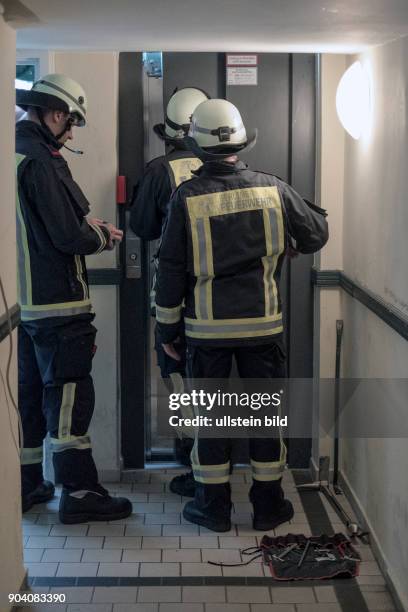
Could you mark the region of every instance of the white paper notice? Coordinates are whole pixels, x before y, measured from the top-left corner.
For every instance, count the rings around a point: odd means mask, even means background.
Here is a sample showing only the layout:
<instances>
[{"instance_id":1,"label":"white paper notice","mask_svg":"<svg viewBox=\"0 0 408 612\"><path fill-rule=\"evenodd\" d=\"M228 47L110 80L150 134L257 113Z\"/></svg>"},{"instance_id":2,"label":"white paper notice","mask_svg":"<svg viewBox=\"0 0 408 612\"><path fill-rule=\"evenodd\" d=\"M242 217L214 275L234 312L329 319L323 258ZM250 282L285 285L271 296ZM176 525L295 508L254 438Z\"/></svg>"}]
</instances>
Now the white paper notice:
<instances>
[{"instance_id":1,"label":"white paper notice","mask_svg":"<svg viewBox=\"0 0 408 612\"><path fill-rule=\"evenodd\" d=\"M227 67L227 85L248 85L257 86L257 67L244 67Z\"/></svg>"},{"instance_id":2,"label":"white paper notice","mask_svg":"<svg viewBox=\"0 0 408 612\"><path fill-rule=\"evenodd\" d=\"M257 66L258 58L257 54L227 54L227 60L226 62L227 66Z\"/></svg>"}]
</instances>

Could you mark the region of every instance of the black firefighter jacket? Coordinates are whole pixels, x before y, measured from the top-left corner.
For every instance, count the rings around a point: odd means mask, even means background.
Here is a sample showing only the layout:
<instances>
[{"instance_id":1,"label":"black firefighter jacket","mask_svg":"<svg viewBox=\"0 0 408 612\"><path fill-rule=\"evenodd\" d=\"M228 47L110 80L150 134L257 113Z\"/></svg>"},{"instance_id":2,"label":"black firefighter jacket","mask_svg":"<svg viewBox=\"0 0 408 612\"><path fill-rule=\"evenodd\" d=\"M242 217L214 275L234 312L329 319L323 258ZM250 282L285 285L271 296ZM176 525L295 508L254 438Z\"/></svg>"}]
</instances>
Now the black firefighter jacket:
<instances>
[{"instance_id":1,"label":"black firefighter jacket","mask_svg":"<svg viewBox=\"0 0 408 612\"><path fill-rule=\"evenodd\" d=\"M130 225L135 234L146 240L154 240L160 238L163 224L167 215L167 211L172 192L183 182L193 177L191 172L199 168L202 162L189 151L176 149L165 155L154 159L148 163L143 176L137 185L132 200L130 218Z\"/></svg>"},{"instance_id":2,"label":"black firefighter jacket","mask_svg":"<svg viewBox=\"0 0 408 612\"><path fill-rule=\"evenodd\" d=\"M54 317L65 317L91 312L91 305L84 256L105 250L110 234L107 229L89 224L85 218L89 211L89 204L78 185L73 180L67 163L58 150L61 146L45 128L30 121L21 121L16 124L17 224L18 294L22 321L32 321Z\"/></svg>"},{"instance_id":3,"label":"black firefighter jacket","mask_svg":"<svg viewBox=\"0 0 408 612\"><path fill-rule=\"evenodd\" d=\"M279 281L283 260L289 241L294 240L296 250L302 253L312 253L320 250L329 238L325 211L305 201L295 190L278 178L269 174L250 171L243 162L230 163L219 161L206 162L196 173L196 177L182 184L173 195L159 256L156 302L156 315L162 342L171 342L178 336L181 317L183 313L187 339L192 344L220 345L261 344L273 341L283 330Z\"/></svg>"}]
</instances>

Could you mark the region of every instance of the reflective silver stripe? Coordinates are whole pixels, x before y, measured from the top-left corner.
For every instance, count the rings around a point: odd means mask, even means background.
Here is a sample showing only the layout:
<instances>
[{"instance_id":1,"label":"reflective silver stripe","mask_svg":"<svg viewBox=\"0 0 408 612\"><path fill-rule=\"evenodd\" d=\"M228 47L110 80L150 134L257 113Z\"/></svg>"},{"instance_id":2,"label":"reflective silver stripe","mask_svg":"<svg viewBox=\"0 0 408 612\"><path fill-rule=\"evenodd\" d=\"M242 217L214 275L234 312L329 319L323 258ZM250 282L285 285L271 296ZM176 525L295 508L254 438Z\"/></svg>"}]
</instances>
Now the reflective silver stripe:
<instances>
[{"instance_id":1,"label":"reflective silver stripe","mask_svg":"<svg viewBox=\"0 0 408 612\"><path fill-rule=\"evenodd\" d=\"M77 276L78 280L81 285L83 293L83 299L87 299L89 296L88 288L85 282L82 273L83 275L83 270L81 258L79 255L75 255L75 261L77 272Z\"/></svg>"},{"instance_id":2,"label":"reflective silver stripe","mask_svg":"<svg viewBox=\"0 0 408 612\"><path fill-rule=\"evenodd\" d=\"M245 323L212 325L208 325L207 321L203 322L199 321L192 323L190 318L185 324L186 332L196 332L212 334L216 333L223 334L225 333L266 331L278 328L282 325L282 321L279 317L277 320L254 323L250 323L250 318Z\"/></svg>"},{"instance_id":3,"label":"reflective silver stripe","mask_svg":"<svg viewBox=\"0 0 408 612\"><path fill-rule=\"evenodd\" d=\"M21 460L20 458L21 465L28 465L42 463L43 459L43 446L33 448L23 448L21 451Z\"/></svg>"},{"instance_id":4,"label":"reflective silver stripe","mask_svg":"<svg viewBox=\"0 0 408 612\"><path fill-rule=\"evenodd\" d=\"M63 94L76 104L83 112L84 115L86 115L86 111L85 107L81 104L79 103L78 99L77 99L68 92L62 88L50 82L43 79L41 79L35 83L33 87L33 91L37 91L35 89L35 85L38 84L42 84L55 90Z\"/></svg>"},{"instance_id":5,"label":"reflective silver stripe","mask_svg":"<svg viewBox=\"0 0 408 612\"><path fill-rule=\"evenodd\" d=\"M273 467L265 467L263 468L251 466L254 474L265 475L271 475L280 474L284 471L285 465L286 464L282 463L278 462L276 466L272 468Z\"/></svg>"},{"instance_id":6,"label":"reflective silver stripe","mask_svg":"<svg viewBox=\"0 0 408 612\"><path fill-rule=\"evenodd\" d=\"M170 324L178 323L181 319L182 305L171 308L166 307L162 307L156 304L156 319L159 323Z\"/></svg>"},{"instance_id":7,"label":"reflective silver stripe","mask_svg":"<svg viewBox=\"0 0 408 612\"><path fill-rule=\"evenodd\" d=\"M276 314L278 311L278 293L276 281L274 276L276 271L276 268L279 257L284 250L283 227L280 227L283 225L282 212L281 208L278 209L274 208L268 210L271 228L272 244L272 250L273 254L271 259L271 263L270 290L272 294L270 304L271 309L269 314Z\"/></svg>"},{"instance_id":8,"label":"reflective silver stripe","mask_svg":"<svg viewBox=\"0 0 408 612\"><path fill-rule=\"evenodd\" d=\"M229 481L230 473L230 463L218 465L202 465L194 463L192 465L195 480L202 483L213 484L221 484Z\"/></svg>"},{"instance_id":9,"label":"reflective silver stripe","mask_svg":"<svg viewBox=\"0 0 408 612\"><path fill-rule=\"evenodd\" d=\"M265 462L261 462L251 459L252 475L254 480L263 481L265 482L277 480L281 478L285 469L286 465L287 450L280 431L280 457L278 461ZM280 415L280 408L279 410L279 417Z\"/></svg>"},{"instance_id":10,"label":"reflective silver stripe","mask_svg":"<svg viewBox=\"0 0 408 612\"><path fill-rule=\"evenodd\" d=\"M89 300L84 300L83 305L70 307L60 306L57 304L50 304L48 308L43 310L32 310L32 306L28 307L23 305L21 307L21 320L24 321L34 320L51 317L69 316L84 313L92 312L92 306Z\"/></svg>"},{"instance_id":11,"label":"reflective silver stripe","mask_svg":"<svg viewBox=\"0 0 408 612\"><path fill-rule=\"evenodd\" d=\"M50 447L53 452L62 452L69 449L85 450L91 448L91 440L88 434L84 436L70 436L61 440L54 438L50 438Z\"/></svg>"},{"instance_id":12,"label":"reflective silver stripe","mask_svg":"<svg viewBox=\"0 0 408 612\"><path fill-rule=\"evenodd\" d=\"M204 219L199 218L201 219L197 219L197 228L199 251L199 257L200 275L204 277L208 277L207 254L207 250L205 234Z\"/></svg>"},{"instance_id":13,"label":"reflective silver stripe","mask_svg":"<svg viewBox=\"0 0 408 612\"><path fill-rule=\"evenodd\" d=\"M194 292L196 304L196 311L200 317L207 320L213 318L212 297L212 282L214 274L213 267L210 223L208 218L196 218L195 230L197 255L197 262L195 262L195 268L198 268L198 272Z\"/></svg>"},{"instance_id":14,"label":"reflective silver stripe","mask_svg":"<svg viewBox=\"0 0 408 612\"><path fill-rule=\"evenodd\" d=\"M58 433L58 439L62 440L69 438L71 433L72 417L72 413L75 400L76 383L71 382L64 384L60 410L59 426Z\"/></svg>"},{"instance_id":15,"label":"reflective silver stripe","mask_svg":"<svg viewBox=\"0 0 408 612\"><path fill-rule=\"evenodd\" d=\"M194 123L193 128L194 131L206 134L211 134L214 130L214 128L209 129L207 128L201 127ZM244 126L242 122L239 126L233 128L229 128L231 129L231 133L234 133L240 131ZM224 126L220 126L220 127L224 127ZM229 127L227 126L225 126L225 127Z\"/></svg>"},{"instance_id":16,"label":"reflective silver stripe","mask_svg":"<svg viewBox=\"0 0 408 612\"><path fill-rule=\"evenodd\" d=\"M184 381L180 373L174 372L169 375L172 383L172 392L180 394L184 392ZM178 436L181 438L183 437L194 438L194 427L184 425L180 427L174 427ZM192 406L181 406L180 410L183 418L191 419L194 418L194 411Z\"/></svg>"}]
</instances>

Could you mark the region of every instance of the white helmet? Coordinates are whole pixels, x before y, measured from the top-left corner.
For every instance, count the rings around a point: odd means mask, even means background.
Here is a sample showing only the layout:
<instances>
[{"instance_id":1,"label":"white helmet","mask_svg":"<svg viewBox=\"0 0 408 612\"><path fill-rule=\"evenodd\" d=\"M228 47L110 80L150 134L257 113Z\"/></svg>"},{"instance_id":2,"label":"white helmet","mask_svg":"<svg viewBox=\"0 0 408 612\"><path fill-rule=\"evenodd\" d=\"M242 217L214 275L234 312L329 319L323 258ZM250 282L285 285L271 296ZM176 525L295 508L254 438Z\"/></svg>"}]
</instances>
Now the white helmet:
<instances>
[{"instance_id":1,"label":"white helmet","mask_svg":"<svg viewBox=\"0 0 408 612\"><path fill-rule=\"evenodd\" d=\"M87 100L84 90L81 85L69 77L59 74L49 74L35 82L30 90L16 89L16 104L24 110L31 106L43 108L51 110L60 110L69 114L77 126L84 126L86 122Z\"/></svg>"},{"instance_id":2,"label":"white helmet","mask_svg":"<svg viewBox=\"0 0 408 612\"><path fill-rule=\"evenodd\" d=\"M180 139L186 136L190 127L191 117L196 107L204 101L208 100L209 96L202 90L194 87L186 87L174 92L169 101L166 109L165 126L164 132L166 137Z\"/></svg>"},{"instance_id":3,"label":"white helmet","mask_svg":"<svg viewBox=\"0 0 408 612\"><path fill-rule=\"evenodd\" d=\"M256 130L249 140L239 111L232 103L223 99L213 99L202 102L193 113L191 124L187 140L190 147L200 158L222 157L231 154L248 150L253 147L256 141Z\"/></svg>"}]
</instances>

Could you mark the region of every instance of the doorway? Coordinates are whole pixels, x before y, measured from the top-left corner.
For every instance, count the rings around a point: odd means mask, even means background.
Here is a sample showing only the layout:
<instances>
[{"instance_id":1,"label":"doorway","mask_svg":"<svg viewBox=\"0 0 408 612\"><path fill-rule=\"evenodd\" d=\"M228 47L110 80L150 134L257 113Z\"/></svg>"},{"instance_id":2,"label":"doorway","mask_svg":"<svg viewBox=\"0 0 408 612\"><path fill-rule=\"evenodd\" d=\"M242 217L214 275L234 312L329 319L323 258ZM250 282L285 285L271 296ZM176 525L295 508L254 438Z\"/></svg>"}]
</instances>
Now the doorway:
<instances>
[{"instance_id":1,"label":"doorway","mask_svg":"<svg viewBox=\"0 0 408 612\"><path fill-rule=\"evenodd\" d=\"M253 169L274 174L291 184L306 198L313 201L315 196L316 56L309 54L251 54L251 61L256 62L256 80L250 84L231 84L231 79L227 79L227 65L231 60L226 53L161 53L161 69L149 72L145 53L124 52L119 56L119 172L127 178L128 189L137 183L145 164L164 150L159 140L154 140L151 129L155 122L162 121L168 100L176 87L194 86L202 88L212 97L226 98L239 108L246 125L259 128L258 145L242 159ZM130 250L124 244L121 254L121 264L124 272L120 290L122 422L122 452L125 470L143 467L146 461L174 461L173 441L160 438L157 433L156 391L158 374L152 349L152 323L150 315L149 296L151 277L151 258L155 245L141 242L137 248L141 269L140 278L131 278L126 272ZM280 289L284 303L285 337L288 355L289 376L295 378L309 378L313 376L313 293L311 278L313 259L312 255L285 262ZM308 468L311 451L312 423L312 405L304 408L310 412L310 438L290 440L288 455L289 467ZM120 224L127 234L127 239L135 239L126 227L126 210L120 212Z\"/></svg>"}]
</instances>

